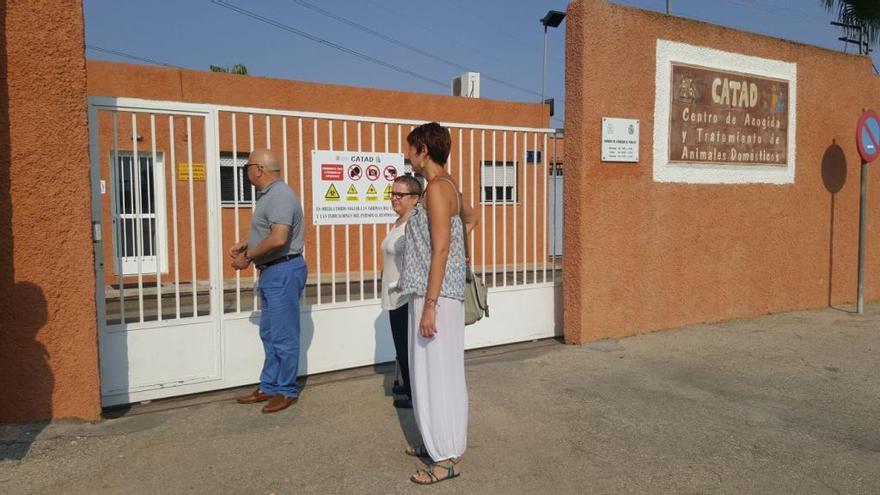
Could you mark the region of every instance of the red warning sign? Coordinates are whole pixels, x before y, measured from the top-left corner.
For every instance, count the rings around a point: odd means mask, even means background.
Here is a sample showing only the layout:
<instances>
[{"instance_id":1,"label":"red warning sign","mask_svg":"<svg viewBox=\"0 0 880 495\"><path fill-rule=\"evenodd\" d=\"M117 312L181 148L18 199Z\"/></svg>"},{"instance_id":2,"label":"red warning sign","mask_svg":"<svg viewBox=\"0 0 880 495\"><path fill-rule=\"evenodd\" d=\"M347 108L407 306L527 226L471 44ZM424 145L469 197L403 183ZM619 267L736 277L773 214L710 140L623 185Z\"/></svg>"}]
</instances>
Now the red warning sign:
<instances>
[{"instance_id":1,"label":"red warning sign","mask_svg":"<svg viewBox=\"0 0 880 495\"><path fill-rule=\"evenodd\" d=\"M343 164L321 164L321 177L323 181L340 181L344 179L343 173L344 169Z\"/></svg>"},{"instance_id":2,"label":"red warning sign","mask_svg":"<svg viewBox=\"0 0 880 495\"><path fill-rule=\"evenodd\" d=\"M366 169L366 176L369 180L374 181L378 180L380 176L380 169L375 165L369 165Z\"/></svg>"},{"instance_id":3,"label":"red warning sign","mask_svg":"<svg viewBox=\"0 0 880 495\"><path fill-rule=\"evenodd\" d=\"M350 179L355 181L361 178L363 172L361 166L356 164L354 164L349 166L348 171L349 180Z\"/></svg>"},{"instance_id":4,"label":"red warning sign","mask_svg":"<svg viewBox=\"0 0 880 495\"><path fill-rule=\"evenodd\" d=\"M390 181L394 181L397 177L397 171L396 167L392 166L386 166L383 171L384 176L385 180Z\"/></svg>"}]
</instances>

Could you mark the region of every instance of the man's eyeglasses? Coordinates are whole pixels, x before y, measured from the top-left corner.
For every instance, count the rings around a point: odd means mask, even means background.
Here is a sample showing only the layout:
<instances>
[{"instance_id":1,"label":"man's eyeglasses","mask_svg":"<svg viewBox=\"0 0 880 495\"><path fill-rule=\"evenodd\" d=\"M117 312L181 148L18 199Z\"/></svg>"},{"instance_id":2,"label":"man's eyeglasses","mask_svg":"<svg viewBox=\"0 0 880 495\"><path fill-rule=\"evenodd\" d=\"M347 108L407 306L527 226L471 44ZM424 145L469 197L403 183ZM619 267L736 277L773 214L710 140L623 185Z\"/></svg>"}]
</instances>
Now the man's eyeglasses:
<instances>
[{"instance_id":1,"label":"man's eyeglasses","mask_svg":"<svg viewBox=\"0 0 880 495\"><path fill-rule=\"evenodd\" d=\"M253 166L262 167L262 165L257 163L246 163L240 166L243 171L247 171L248 167Z\"/></svg>"},{"instance_id":2,"label":"man's eyeglasses","mask_svg":"<svg viewBox=\"0 0 880 495\"><path fill-rule=\"evenodd\" d=\"M418 196L421 194L414 192L403 193L397 192L392 192L390 196L394 199L401 199L406 196Z\"/></svg>"}]
</instances>

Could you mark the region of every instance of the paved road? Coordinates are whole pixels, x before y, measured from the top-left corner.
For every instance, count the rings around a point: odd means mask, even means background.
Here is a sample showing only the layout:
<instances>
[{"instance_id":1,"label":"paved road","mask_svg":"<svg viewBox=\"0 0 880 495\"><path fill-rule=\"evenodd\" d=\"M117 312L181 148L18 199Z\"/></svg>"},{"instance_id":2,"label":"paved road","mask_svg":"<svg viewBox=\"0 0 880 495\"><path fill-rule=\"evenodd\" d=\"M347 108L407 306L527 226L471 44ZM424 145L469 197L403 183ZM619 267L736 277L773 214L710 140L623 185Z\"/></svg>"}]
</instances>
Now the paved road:
<instances>
[{"instance_id":1,"label":"paved road","mask_svg":"<svg viewBox=\"0 0 880 495\"><path fill-rule=\"evenodd\" d=\"M581 346L564 346L553 340L473 352L468 357L467 374L471 404L469 443L460 478L432 487L413 486L406 478L420 463L401 451L415 431L411 413L392 409L389 393L391 368L385 365L310 378L302 402L282 413L262 416L258 406L241 406L231 402L237 390L142 405L98 424L0 425L0 493L317 493L603 493L713 493L880 494L880 304L871 304L865 317L834 309L767 316L757 319L694 327Z\"/></svg>"}]
</instances>

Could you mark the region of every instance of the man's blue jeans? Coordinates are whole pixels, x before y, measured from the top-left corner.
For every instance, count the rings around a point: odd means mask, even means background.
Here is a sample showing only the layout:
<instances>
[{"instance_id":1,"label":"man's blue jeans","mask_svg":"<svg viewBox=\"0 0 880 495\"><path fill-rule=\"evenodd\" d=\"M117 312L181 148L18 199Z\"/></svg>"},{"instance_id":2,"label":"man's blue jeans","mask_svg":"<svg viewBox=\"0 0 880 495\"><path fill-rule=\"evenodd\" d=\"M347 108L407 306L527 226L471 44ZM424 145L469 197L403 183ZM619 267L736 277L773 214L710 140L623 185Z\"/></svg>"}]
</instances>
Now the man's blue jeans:
<instances>
[{"instance_id":1,"label":"man's blue jeans","mask_svg":"<svg viewBox=\"0 0 880 495\"><path fill-rule=\"evenodd\" d=\"M299 393L296 383L300 348L300 300L306 281L307 269L303 256L270 266L260 272L259 285L261 300L260 336L264 347L265 359L260 378L260 390L266 394L290 397L298 397Z\"/></svg>"}]
</instances>

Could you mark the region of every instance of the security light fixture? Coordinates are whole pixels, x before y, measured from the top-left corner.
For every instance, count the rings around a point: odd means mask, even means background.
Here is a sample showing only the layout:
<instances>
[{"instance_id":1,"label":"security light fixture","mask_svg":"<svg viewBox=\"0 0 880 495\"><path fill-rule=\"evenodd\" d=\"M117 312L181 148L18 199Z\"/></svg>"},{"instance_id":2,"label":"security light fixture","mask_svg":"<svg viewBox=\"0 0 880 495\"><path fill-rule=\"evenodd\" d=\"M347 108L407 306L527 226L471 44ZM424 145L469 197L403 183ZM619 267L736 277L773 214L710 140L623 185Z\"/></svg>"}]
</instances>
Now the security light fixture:
<instances>
[{"instance_id":1,"label":"security light fixture","mask_svg":"<svg viewBox=\"0 0 880 495\"><path fill-rule=\"evenodd\" d=\"M540 21L545 27L551 27L555 28L559 26L566 16L566 13L564 12L554 10L550 10Z\"/></svg>"},{"instance_id":2,"label":"security light fixture","mask_svg":"<svg viewBox=\"0 0 880 495\"><path fill-rule=\"evenodd\" d=\"M554 116L555 112L555 99L553 98L543 99L543 103L549 107L549 114L551 117Z\"/></svg>"}]
</instances>

